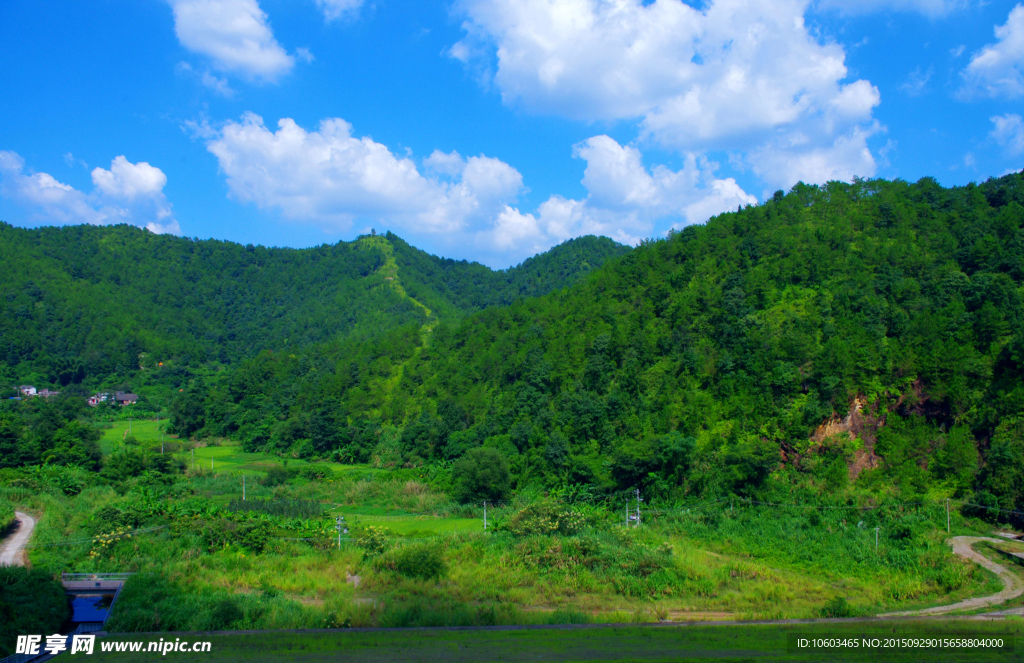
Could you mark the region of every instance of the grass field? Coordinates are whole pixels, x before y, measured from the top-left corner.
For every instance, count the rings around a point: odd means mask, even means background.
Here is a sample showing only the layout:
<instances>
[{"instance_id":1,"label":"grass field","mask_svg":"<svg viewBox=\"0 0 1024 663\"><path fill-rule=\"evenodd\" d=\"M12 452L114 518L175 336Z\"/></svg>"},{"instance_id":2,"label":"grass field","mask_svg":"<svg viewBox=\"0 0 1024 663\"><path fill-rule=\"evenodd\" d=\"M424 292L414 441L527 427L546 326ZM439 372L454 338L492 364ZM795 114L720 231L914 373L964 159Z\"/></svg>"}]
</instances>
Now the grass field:
<instances>
[{"instance_id":1,"label":"grass field","mask_svg":"<svg viewBox=\"0 0 1024 663\"><path fill-rule=\"evenodd\" d=\"M238 634L163 634L163 640L211 641L211 652L194 654L175 653L170 656L177 661L276 663L280 661L311 663L328 662L363 663L444 661L448 663L466 663L546 661L566 662L603 661L690 661L777 662L788 661L975 663L1020 661L1024 641L1024 621L1013 619L996 621L939 620L841 621L808 624L615 626L460 630L440 629L337 630L313 632L265 632ZM862 645L864 638L878 638L882 646L890 638L1003 637L1003 650L882 648L836 648L798 651L794 641L798 638L849 638ZM154 653L99 653L100 642L158 639L124 635L99 638L95 660L125 662L153 660Z\"/></svg>"},{"instance_id":2,"label":"grass field","mask_svg":"<svg viewBox=\"0 0 1024 663\"><path fill-rule=\"evenodd\" d=\"M423 536L431 536L445 533L482 531L482 520L466 518L450 518L406 516L354 516L350 517L346 515L349 522L356 526L366 526L385 527L395 534L408 537ZM331 513L343 514L347 513L344 508L339 508Z\"/></svg>"},{"instance_id":3,"label":"grass field","mask_svg":"<svg viewBox=\"0 0 1024 663\"><path fill-rule=\"evenodd\" d=\"M110 427L102 430L103 436L100 441L101 450L106 455L110 454L121 446L124 438L131 429L130 434L146 446L150 446L161 443L161 433L169 423L165 420L157 421L153 420L113 421ZM178 437L164 433L164 439L168 442L178 442Z\"/></svg>"},{"instance_id":4,"label":"grass field","mask_svg":"<svg viewBox=\"0 0 1024 663\"><path fill-rule=\"evenodd\" d=\"M283 458L263 453L249 453L244 451L238 445L219 445L217 446L197 446L194 450L194 459L196 468L219 473L244 473L265 472L272 467L283 465ZM327 462L318 462L317 467L328 469L336 474L362 473L367 471L366 466L349 465ZM186 467L191 467L193 459L193 451L187 450L176 453L177 457L186 462ZM298 469L311 463L301 459L287 459L288 469Z\"/></svg>"}]
</instances>

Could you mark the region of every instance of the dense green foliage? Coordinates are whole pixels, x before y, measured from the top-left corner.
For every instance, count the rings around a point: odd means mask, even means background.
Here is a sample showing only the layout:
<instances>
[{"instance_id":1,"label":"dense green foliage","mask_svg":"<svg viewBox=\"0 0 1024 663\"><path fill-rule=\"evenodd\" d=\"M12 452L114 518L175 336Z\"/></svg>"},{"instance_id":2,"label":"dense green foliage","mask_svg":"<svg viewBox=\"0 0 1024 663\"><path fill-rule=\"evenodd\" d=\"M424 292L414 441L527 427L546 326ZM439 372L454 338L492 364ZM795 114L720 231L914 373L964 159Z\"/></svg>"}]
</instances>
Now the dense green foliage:
<instances>
[{"instance_id":1,"label":"dense green foliage","mask_svg":"<svg viewBox=\"0 0 1024 663\"><path fill-rule=\"evenodd\" d=\"M44 571L19 567L0 567L0 657L14 654L17 635L57 633L64 622L70 618L70 606L61 584Z\"/></svg>"},{"instance_id":2,"label":"dense green foliage","mask_svg":"<svg viewBox=\"0 0 1024 663\"><path fill-rule=\"evenodd\" d=\"M191 368L210 362L228 364L262 351L295 348L343 336L374 337L383 331L436 318L453 320L473 311L565 287L627 248L604 238L588 237L572 240L509 270L493 271L477 263L441 259L417 250L390 233L298 251L156 235L132 226L75 226L23 229L0 223L0 380L53 385L119 383L160 367L176 390Z\"/></svg>"},{"instance_id":3,"label":"dense green foliage","mask_svg":"<svg viewBox=\"0 0 1024 663\"><path fill-rule=\"evenodd\" d=\"M429 335L410 325L367 344L326 343L294 356L263 353L188 397L204 404L206 434L239 435L250 447L411 466L455 459L474 447L493 447L510 460L516 487L587 485L600 492L638 488L662 498L756 492L771 475L839 491L852 479L872 491L898 491L909 500L930 491L962 497L974 489L993 506L1024 511L1021 417L1024 413L1024 227L1024 177L1017 173L976 185L945 190L929 177L916 183L869 181L796 187L789 193L648 243L599 269L575 287L485 310L456 324L438 324Z\"/></svg>"},{"instance_id":4,"label":"dense green foliage","mask_svg":"<svg viewBox=\"0 0 1024 663\"><path fill-rule=\"evenodd\" d=\"M31 338L7 360L41 367L46 332L80 318L49 316L78 292L147 299L118 329L149 329L134 346L152 359L169 358L160 370L143 361L134 380L175 375L169 411L180 436L237 438L249 451L428 470L452 479L445 488L475 502L487 492L470 485L466 452L482 447L509 464L511 489L565 491L590 500L640 489L648 499L668 503L727 494L785 496L797 486L807 496L861 491L904 499L962 497L994 510L1024 511L1024 306L1024 176L1018 174L947 190L928 177L916 183L872 181L805 186L620 254L621 247L592 238L569 242L506 273L425 255L390 234L300 252L157 237L126 228L29 231L1 228L9 250L32 258L52 292L28 307L24 288L8 295L11 348ZM44 413L69 406L12 405L0 417L0 440L9 466L43 461L97 467L88 437L68 413L48 425ZM98 251L149 256L134 273L121 260L98 277L73 261ZM105 469L110 480L153 469L124 453L120 468ZM84 312L96 329L109 327L101 306ZM71 239L87 248L67 256L54 248ZM209 362L202 369L184 365L186 353ZM29 279L16 269L2 278ZM75 358L90 344L76 340Z\"/></svg>"},{"instance_id":5,"label":"dense green foliage","mask_svg":"<svg viewBox=\"0 0 1024 663\"><path fill-rule=\"evenodd\" d=\"M475 448L470 450L455 463L452 469L454 484L453 496L462 502L495 501L505 500L510 490L510 478L508 461L494 448Z\"/></svg>"},{"instance_id":6,"label":"dense green foliage","mask_svg":"<svg viewBox=\"0 0 1024 663\"><path fill-rule=\"evenodd\" d=\"M13 528L16 523L15 506L11 503L0 496L0 536L4 536Z\"/></svg>"}]
</instances>

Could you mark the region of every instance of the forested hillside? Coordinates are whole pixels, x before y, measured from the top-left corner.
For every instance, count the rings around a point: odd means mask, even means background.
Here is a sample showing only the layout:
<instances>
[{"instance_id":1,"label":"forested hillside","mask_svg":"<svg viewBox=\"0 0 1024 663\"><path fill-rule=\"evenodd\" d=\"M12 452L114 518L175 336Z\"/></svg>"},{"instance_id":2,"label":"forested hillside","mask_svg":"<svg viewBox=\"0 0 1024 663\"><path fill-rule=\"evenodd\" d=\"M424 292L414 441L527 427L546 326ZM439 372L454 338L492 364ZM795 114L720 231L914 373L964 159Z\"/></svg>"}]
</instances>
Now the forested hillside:
<instances>
[{"instance_id":1,"label":"forested hillside","mask_svg":"<svg viewBox=\"0 0 1024 663\"><path fill-rule=\"evenodd\" d=\"M0 380L61 386L81 382L94 386L113 379L124 381L163 362L168 369L210 363L230 364L265 350L296 349L337 338L373 338L390 329L445 320L454 321L468 313L568 286L609 258L629 250L605 238L587 237L569 241L510 270L495 271L476 263L441 259L417 250L390 233L305 250L284 249L156 235L132 226L21 229L0 223Z\"/></svg>"},{"instance_id":2,"label":"forested hillside","mask_svg":"<svg viewBox=\"0 0 1024 663\"><path fill-rule=\"evenodd\" d=\"M510 460L519 487L581 485L590 491L617 491L639 486L661 497L755 492L773 471L822 490L840 490L851 481L883 493L963 495L977 488L980 499L1024 509L1024 315L1021 286L1024 276L1024 179L1018 174L947 190L928 177L916 183L873 181L797 187L760 205L722 215L641 247L606 265L575 287L485 311L424 335L411 325L372 345L328 344L294 356L261 353L218 382L198 386L178 399L193 409L177 420L183 432L241 437L249 448L411 466L455 459L474 446L493 446Z\"/></svg>"}]
</instances>

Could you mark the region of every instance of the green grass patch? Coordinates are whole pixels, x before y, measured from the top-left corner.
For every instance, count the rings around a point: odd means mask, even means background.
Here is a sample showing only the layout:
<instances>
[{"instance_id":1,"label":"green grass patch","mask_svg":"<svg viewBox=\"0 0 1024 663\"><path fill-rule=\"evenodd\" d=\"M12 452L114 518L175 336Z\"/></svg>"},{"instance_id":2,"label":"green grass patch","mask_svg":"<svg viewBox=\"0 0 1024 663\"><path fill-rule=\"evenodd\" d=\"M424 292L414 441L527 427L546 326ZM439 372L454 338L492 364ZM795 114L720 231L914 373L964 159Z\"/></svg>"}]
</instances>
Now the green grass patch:
<instances>
[{"instance_id":1,"label":"green grass patch","mask_svg":"<svg viewBox=\"0 0 1024 663\"><path fill-rule=\"evenodd\" d=\"M449 533L482 531L482 521L478 519L462 518L449 518L428 516L390 517L356 516L350 518L346 515L347 520L356 527L365 526L385 527L391 532L398 535L410 537L421 536L425 537ZM342 509L335 513L345 513Z\"/></svg>"},{"instance_id":2,"label":"green grass patch","mask_svg":"<svg viewBox=\"0 0 1024 663\"><path fill-rule=\"evenodd\" d=\"M179 441L177 436L169 435L165 431L170 422L162 419L158 422L154 420L113 421L108 427L101 428L103 435L99 442L103 454L108 455L121 448L125 437L130 434L143 445L150 447L160 444L162 433L165 442L177 445Z\"/></svg>"},{"instance_id":3,"label":"green grass patch","mask_svg":"<svg viewBox=\"0 0 1024 663\"><path fill-rule=\"evenodd\" d=\"M372 631L273 632L231 635L167 634L189 641L210 640L211 652L191 655L174 654L178 660L272 663L279 661L377 663L381 661L470 663L546 661L565 662L606 661L657 661L808 662L812 661L905 663L925 661L932 663L989 663L1019 660L1024 628L1021 621L982 622L919 620L912 621L854 622L778 625L724 625L528 628L501 630L465 630L431 629ZM808 652L790 651L790 640L794 635L825 638L959 637L966 634L1015 640L1016 651L953 650L877 649L859 648ZM153 654L101 653L94 655L97 662L110 660L127 663L152 660ZM130 639L122 635L99 638L98 643Z\"/></svg>"}]
</instances>

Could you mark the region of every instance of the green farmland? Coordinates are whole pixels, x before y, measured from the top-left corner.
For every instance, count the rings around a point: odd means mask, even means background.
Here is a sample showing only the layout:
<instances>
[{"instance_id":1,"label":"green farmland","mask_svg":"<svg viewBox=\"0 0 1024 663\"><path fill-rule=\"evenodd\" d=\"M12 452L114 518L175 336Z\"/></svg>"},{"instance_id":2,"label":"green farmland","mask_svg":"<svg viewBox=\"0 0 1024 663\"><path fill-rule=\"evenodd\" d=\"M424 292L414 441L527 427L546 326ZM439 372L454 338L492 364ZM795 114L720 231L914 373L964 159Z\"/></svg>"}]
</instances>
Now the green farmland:
<instances>
[{"instance_id":1,"label":"green farmland","mask_svg":"<svg viewBox=\"0 0 1024 663\"><path fill-rule=\"evenodd\" d=\"M488 629L472 630L428 629L372 631L267 632L238 634L164 634L164 640L211 641L211 652L198 654L173 653L173 660L212 663L219 661L243 661L249 663L303 662L372 663L398 661L413 663L442 660L448 663L524 662L655 661L809 662L813 661L918 663L982 663L1020 660L1024 624L1020 620L989 622L959 620L953 621L845 621L828 623L772 625L682 625ZM868 639L962 637L1003 638L1004 648L998 651L968 650L865 649L860 648L795 652L792 641L795 637ZM96 661L151 661L154 654L100 653ZM130 635L112 635L101 639L99 643L134 639Z\"/></svg>"}]
</instances>

